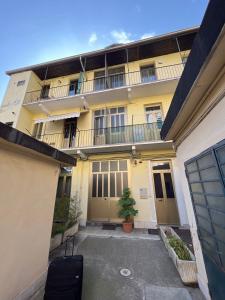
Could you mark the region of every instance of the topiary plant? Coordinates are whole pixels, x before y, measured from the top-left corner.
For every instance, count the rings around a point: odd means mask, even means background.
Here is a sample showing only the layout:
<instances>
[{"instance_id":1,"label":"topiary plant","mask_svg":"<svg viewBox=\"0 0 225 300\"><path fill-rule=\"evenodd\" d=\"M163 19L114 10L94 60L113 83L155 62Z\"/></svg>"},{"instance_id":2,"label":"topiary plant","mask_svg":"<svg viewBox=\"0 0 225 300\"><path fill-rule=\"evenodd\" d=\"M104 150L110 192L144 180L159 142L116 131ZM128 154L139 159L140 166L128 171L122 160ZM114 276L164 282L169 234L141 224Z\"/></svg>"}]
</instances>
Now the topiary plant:
<instances>
[{"instance_id":1,"label":"topiary plant","mask_svg":"<svg viewBox=\"0 0 225 300\"><path fill-rule=\"evenodd\" d=\"M136 216L138 212L139 211L133 208L135 207L133 207L136 203L136 202L131 196L131 192L129 188L125 188L123 191L122 197L119 199L118 203L121 208L119 211L119 217L123 217L125 220L125 222L131 222L134 216Z\"/></svg>"}]
</instances>

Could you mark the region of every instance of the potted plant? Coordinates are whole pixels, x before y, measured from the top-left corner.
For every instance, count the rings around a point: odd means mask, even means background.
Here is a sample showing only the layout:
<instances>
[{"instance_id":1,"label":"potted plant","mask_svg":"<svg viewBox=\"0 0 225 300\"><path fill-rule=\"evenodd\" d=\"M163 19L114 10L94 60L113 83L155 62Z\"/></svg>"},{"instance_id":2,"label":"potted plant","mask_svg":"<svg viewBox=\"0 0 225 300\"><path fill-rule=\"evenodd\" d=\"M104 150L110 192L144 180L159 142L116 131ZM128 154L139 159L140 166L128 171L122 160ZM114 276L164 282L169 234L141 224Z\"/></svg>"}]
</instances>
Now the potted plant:
<instances>
[{"instance_id":1,"label":"potted plant","mask_svg":"<svg viewBox=\"0 0 225 300\"><path fill-rule=\"evenodd\" d=\"M123 217L125 219L123 222L123 228L124 232L129 233L132 231L133 227L133 217L137 215L138 211L139 210L134 209L134 204L135 206L136 202L131 196L131 192L129 188L125 188L123 191L122 197L120 198L118 202L120 207L119 213L119 217Z\"/></svg>"},{"instance_id":2,"label":"potted plant","mask_svg":"<svg viewBox=\"0 0 225 300\"><path fill-rule=\"evenodd\" d=\"M167 227L162 226L160 229L161 236L172 260L180 275L182 282L187 285L192 285L197 283L197 269L195 257L185 244L181 239L171 227Z\"/></svg>"}]
</instances>

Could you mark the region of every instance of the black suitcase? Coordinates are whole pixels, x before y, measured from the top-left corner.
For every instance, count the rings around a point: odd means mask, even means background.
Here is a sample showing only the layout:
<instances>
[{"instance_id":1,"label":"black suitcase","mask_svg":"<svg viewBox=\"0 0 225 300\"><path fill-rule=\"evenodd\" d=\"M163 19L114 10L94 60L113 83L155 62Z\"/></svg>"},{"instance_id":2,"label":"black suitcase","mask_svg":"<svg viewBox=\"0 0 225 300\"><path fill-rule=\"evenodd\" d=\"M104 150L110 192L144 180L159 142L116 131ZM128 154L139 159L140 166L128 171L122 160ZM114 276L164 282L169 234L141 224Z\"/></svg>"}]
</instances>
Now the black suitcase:
<instances>
[{"instance_id":1,"label":"black suitcase","mask_svg":"<svg viewBox=\"0 0 225 300\"><path fill-rule=\"evenodd\" d=\"M45 290L44 300L81 300L82 292L83 268L83 257L84 256L80 255L71 256L67 256L59 257L55 259L51 262L49 266Z\"/></svg>"}]
</instances>

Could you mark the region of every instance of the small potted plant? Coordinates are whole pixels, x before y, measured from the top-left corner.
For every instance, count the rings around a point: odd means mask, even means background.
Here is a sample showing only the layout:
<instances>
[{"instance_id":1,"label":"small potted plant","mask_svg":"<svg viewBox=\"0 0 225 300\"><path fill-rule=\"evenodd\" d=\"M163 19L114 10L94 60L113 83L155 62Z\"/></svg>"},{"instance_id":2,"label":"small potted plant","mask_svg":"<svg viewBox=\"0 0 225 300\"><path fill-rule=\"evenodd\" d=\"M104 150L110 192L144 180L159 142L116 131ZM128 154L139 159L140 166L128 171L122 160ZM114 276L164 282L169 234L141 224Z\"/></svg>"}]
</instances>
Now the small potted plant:
<instances>
[{"instance_id":1,"label":"small potted plant","mask_svg":"<svg viewBox=\"0 0 225 300\"><path fill-rule=\"evenodd\" d=\"M124 232L129 233L133 230L133 217L137 215L138 211L139 210L134 209L134 205L136 204L135 200L131 197L131 192L129 188L125 188L123 191L122 197L120 198L118 202L120 207L119 213L119 217L123 217L125 219L122 224L123 224L123 228Z\"/></svg>"}]
</instances>

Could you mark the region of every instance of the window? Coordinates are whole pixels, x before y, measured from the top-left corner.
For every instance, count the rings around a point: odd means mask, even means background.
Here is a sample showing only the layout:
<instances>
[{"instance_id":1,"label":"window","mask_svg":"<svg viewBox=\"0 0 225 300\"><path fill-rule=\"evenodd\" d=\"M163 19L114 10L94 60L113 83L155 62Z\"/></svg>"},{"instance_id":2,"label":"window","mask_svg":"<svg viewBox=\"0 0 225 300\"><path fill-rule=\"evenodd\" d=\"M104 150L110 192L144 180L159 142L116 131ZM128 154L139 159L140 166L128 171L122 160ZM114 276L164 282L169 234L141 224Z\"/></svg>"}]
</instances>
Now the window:
<instances>
[{"instance_id":1,"label":"window","mask_svg":"<svg viewBox=\"0 0 225 300\"><path fill-rule=\"evenodd\" d=\"M198 233L204 255L210 258L220 268L224 270L225 264L225 200L225 141L220 142L222 143L217 144L204 152L185 163L185 167L191 196L196 219L198 228Z\"/></svg>"},{"instance_id":2,"label":"window","mask_svg":"<svg viewBox=\"0 0 225 300\"><path fill-rule=\"evenodd\" d=\"M125 108L123 107L114 107L116 108L104 109L98 110L94 112L94 128L97 129L98 133L101 132L102 135L103 131L102 129L108 127L113 127L112 130L112 132L118 131L120 128L118 127L123 127L125 124Z\"/></svg>"},{"instance_id":3,"label":"window","mask_svg":"<svg viewBox=\"0 0 225 300\"><path fill-rule=\"evenodd\" d=\"M17 87L22 86L25 84L25 80L22 80L17 82Z\"/></svg>"},{"instance_id":4,"label":"window","mask_svg":"<svg viewBox=\"0 0 225 300\"><path fill-rule=\"evenodd\" d=\"M39 124L35 124L34 127L32 136L36 138L37 139L41 139L42 130L43 126L43 123L37 123Z\"/></svg>"},{"instance_id":5,"label":"window","mask_svg":"<svg viewBox=\"0 0 225 300\"><path fill-rule=\"evenodd\" d=\"M156 78L155 67L154 65L149 65L147 66L143 66L140 68L141 76L141 82L143 83L152 82L150 81L154 81L158 78Z\"/></svg>"},{"instance_id":6,"label":"window","mask_svg":"<svg viewBox=\"0 0 225 300\"><path fill-rule=\"evenodd\" d=\"M160 129L162 128L162 113L160 105L156 105L158 106L151 106L145 107L146 118L147 124L156 123L159 130Z\"/></svg>"},{"instance_id":7,"label":"window","mask_svg":"<svg viewBox=\"0 0 225 300\"><path fill-rule=\"evenodd\" d=\"M77 94L78 82L78 80L72 80L70 81L69 90L69 96L73 96L73 95Z\"/></svg>"},{"instance_id":8,"label":"window","mask_svg":"<svg viewBox=\"0 0 225 300\"><path fill-rule=\"evenodd\" d=\"M97 161L92 163L92 197L120 197L122 194L124 188L128 187L128 177L127 160L114 160L112 161L100 161L102 162Z\"/></svg>"},{"instance_id":9,"label":"window","mask_svg":"<svg viewBox=\"0 0 225 300\"><path fill-rule=\"evenodd\" d=\"M125 84L125 68L123 67L118 67L116 68L109 68L106 73L105 70L95 72L94 75L95 80L94 81L94 89L97 90L101 90L109 88L114 88L122 86Z\"/></svg>"},{"instance_id":10,"label":"window","mask_svg":"<svg viewBox=\"0 0 225 300\"><path fill-rule=\"evenodd\" d=\"M50 85L46 85L42 86L41 94L41 98L44 99L50 98L49 97Z\"/></svg>"}]
</instances>

